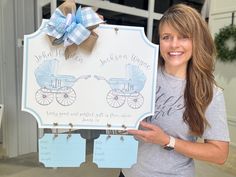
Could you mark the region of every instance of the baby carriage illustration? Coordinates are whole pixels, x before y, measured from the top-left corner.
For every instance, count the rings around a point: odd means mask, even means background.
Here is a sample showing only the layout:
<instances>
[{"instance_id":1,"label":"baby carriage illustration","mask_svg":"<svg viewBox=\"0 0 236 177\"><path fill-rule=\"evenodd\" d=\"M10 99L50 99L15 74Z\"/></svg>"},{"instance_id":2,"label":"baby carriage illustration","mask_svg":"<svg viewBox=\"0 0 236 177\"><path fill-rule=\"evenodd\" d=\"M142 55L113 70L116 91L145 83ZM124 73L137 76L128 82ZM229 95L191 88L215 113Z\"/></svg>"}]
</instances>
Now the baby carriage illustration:
<instances>
[{"instance_id":1,"label":"baby carriage illustration","mask_svg":"<svg viewBox=\"0 0 236 177\"><path fill-rule=\"evenodd\" d=\"M126 66L126 78L111 78L107 80L107 79L101 76L99 76L95 75L94 77L99 80L105 80L108 85L109 83L109 85L111 89L107 94L106 99L107 102L111 107L116 108L121 107L125 102L127 99L127 105L133 109L137 109L141 107L143 105L144 99L140 92L141 92L144 86L146 81L146 77L142 70L140 70L138 66L129 64L127 65Z\"/></svg>"},{"instance_id":2,"label":"baby carriage illustration","mask_svg":"<svg viewBox=\"0 0 236 177\"><path fill-rule=\"evenodd\" d=\"M52 60L46 60L40 65L36 68L35 73L35 77L38 84L41 88L36 92L35 97L37 103L41 105L48 105L53 102L54 96L56 97L56 101L63 106L68 106L74 103L76 99L76 93L72 87L79 79L87 79L92 76L88 75L81 76L77 78L75 76L67 75L57 75L56 73L56 69L59 61L55 59L50 59Z\"/></svg>"}]
</instances>

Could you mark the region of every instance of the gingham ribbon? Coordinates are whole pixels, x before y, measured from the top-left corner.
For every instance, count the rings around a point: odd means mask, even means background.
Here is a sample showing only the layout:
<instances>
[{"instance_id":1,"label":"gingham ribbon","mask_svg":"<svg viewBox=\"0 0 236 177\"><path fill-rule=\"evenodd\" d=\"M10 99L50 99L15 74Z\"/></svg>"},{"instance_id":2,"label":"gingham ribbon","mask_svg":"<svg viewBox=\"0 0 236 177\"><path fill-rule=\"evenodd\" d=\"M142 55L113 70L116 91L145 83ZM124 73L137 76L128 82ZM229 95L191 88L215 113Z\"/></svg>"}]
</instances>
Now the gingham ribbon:
<instances>
[{"instance_id":1,"label":"gingham ribbon","mask_svg":"<svg viewBox=\"0 0 236 177\"><path fill-rule=\"evenodd\" d=\"M78 45L88 38L91 33L87 28L93 26L97 25L103 22L103 20L99 18L99 16L89 7L82 8L80 6L76 12L76 13L71 14L70 12L67 16L65 16L58 7L52 15L46 27L45 31L48 35L53 37L56 38L53 42L54 46L59 44L64 43L65 48L66 47L73 44L74 43Z\"/></svg>"}]
</instances>

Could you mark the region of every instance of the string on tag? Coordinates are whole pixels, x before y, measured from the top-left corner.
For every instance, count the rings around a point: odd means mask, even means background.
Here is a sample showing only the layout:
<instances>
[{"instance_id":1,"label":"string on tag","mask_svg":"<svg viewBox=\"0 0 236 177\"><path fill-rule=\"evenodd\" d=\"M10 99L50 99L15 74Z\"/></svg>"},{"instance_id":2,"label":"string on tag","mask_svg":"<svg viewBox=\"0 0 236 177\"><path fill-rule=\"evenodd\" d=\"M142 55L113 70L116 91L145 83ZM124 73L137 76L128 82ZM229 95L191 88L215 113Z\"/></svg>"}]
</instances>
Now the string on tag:
<instances>
[{"instance_id":1,"label":"string on tag","mask_svg":"<svg viewBox=\"0 0 236 177\"><path fill-rule=\"evenodd\" d=\"M121 131L121 135L120 140L123 141L124 141L124 139L123 135L126 134L127 134L127 130L125 129L128 127L123 124L121 127L125 130L123 130Z\"/></svg>"},{"instance_id":2,"label":"string on tag","mask_svg":"<svg viewBox=\"0 0 236 177\"><path fill-rule=\"evenodd\" d=\"M114 29L117 36L119 30L120 29L116 27Z\"/></svg>"},{"instance_id":3,"label":"string on tag","mask_svg":"<svg viewBox=\"0 0 236 177\"><path fill-rule=\"evenodd\" d=\"M109 128L106 132L107 134L107 136L106 140L107 140L111 138L112 130L109 130ZM112 125L108 123L107 122L107 127L110 128L112 127Z\"/></svg>"},{"instance_id":4,"label":"string on tag","mask_svg":"<svg viewBox=\"0 0 236 177\"><path fill-rule=\"evenodd\" d=\"M58 128L56 128L56 132L54 134L53 139L57 138L58 136ZM56 127L58 126L58 123L53 123L53 126Z\"/></svg>"},{"instance_id":5,"label":"string on tag","mask_svg":"<svg viewBox=\"0 0 236 177\"><path fill-rule=\"evenodd\" d=\"M72 132L73 124L71 123L69 123L69 125L71 128L69 130L68 137L67 135L67 140L72 136Z\"/></svg>"}]
</instances>

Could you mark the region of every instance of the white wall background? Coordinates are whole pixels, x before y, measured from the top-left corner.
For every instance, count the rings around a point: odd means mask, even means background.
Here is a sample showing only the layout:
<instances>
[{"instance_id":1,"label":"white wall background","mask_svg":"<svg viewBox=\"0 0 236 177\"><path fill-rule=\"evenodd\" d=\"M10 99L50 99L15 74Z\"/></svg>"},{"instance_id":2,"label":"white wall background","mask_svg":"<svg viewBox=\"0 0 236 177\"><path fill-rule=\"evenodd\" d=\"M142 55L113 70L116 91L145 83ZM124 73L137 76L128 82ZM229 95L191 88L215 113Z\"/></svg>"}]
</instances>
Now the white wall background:
<instances>
[{"instance_id":1,"label":"white wall background","mask_svg":"<svg viewBox=\"0 0 236 177\"><path fill-rule=\"evenodd\" d=\"M218 60L216 65L216 69L215 74L217 82L220 86L224 88L224 93L226 104L227 113L229 129L230 129L231 140L231 144L235 146L236 146L236 61L235 61L231 63L224 63ZM232 18L232 12L235 11L234 25L235 24L236 26L236 0L211 0L210 12L209 21L210 28L213 36L215 36L215 34L219 32L219 29L223 28L223 27L231 24Z\"/></svg>"},{"instance_id":2,"label":"white wall background","mask_svg":"<svg viewBox=\"0 0 236 177\"><path fill-rule=\"evenodd\" d=\"M7 156L12 157L22 154L37 151L37 128L36 121L29 114L25 113L20 110L21 100L21 87L23 52L23 48L17 47L17 39L22 38L24 34L31 33L34 31L34 1L30 0L0 0L0 69L0 104L4 104L4 115L2 125L3 141L3 145L7 152Z\"/></svg>"}]
</instances>

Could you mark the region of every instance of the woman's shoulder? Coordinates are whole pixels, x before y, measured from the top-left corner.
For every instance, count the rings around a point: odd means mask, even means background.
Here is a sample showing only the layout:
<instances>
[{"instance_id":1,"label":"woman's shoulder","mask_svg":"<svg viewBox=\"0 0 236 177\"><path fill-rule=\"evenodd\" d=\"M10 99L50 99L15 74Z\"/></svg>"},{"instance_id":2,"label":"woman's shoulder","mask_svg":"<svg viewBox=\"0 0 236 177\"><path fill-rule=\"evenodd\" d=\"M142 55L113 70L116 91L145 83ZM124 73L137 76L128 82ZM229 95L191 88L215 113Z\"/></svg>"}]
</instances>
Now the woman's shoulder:
<instances>
[{"instance_id":1,"label":"woman's shoulder","mask_svg":"<svg viewBox=\"0 0 236 177\"><path fill-rule=\"evenodd\" d=\"M223 95L223 90L225 90L221 87L216 85L214 85L213 90L213 97L216 97L220 95Z\"/></svg>"},{"instance_id":2,"label":"woman's shoulder","mask_svg":"<svg viewBox=\"0 0 236 177\"><path fill-rule=\"evenodd\" d=\"M223 88L216 85L213 87L213 94L212 103L215 104L215 102L221 102L221 103L225 102L224 93L224 89Z\"/></svg>"}]
</instances>

